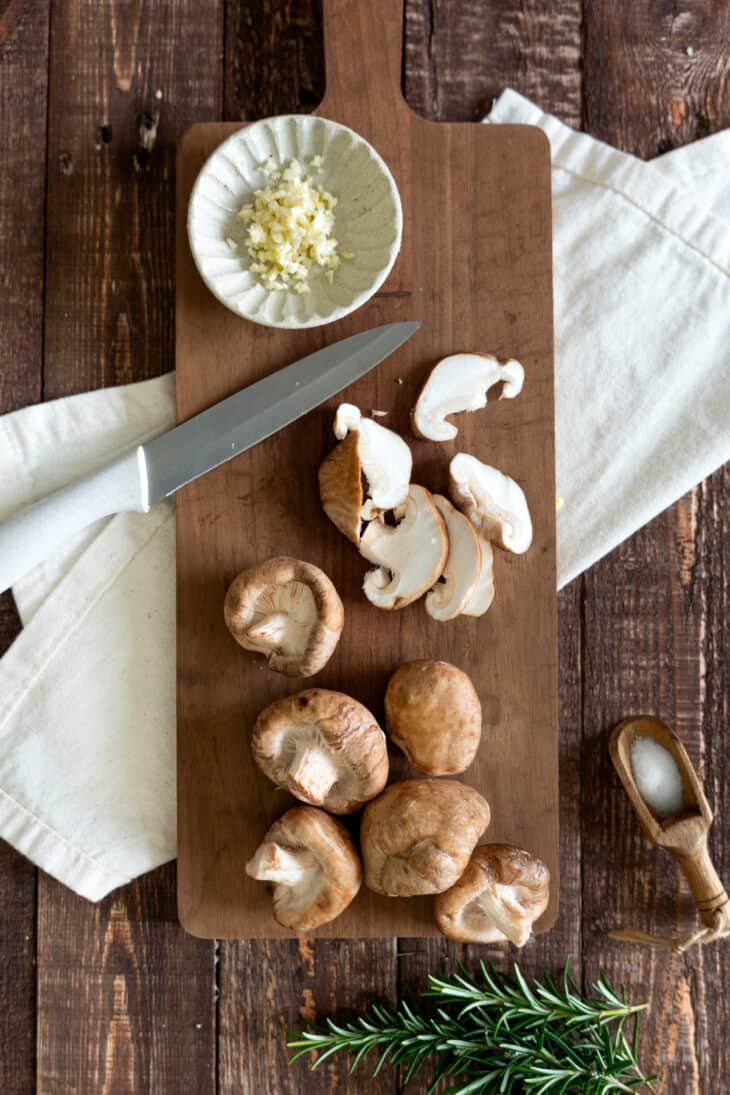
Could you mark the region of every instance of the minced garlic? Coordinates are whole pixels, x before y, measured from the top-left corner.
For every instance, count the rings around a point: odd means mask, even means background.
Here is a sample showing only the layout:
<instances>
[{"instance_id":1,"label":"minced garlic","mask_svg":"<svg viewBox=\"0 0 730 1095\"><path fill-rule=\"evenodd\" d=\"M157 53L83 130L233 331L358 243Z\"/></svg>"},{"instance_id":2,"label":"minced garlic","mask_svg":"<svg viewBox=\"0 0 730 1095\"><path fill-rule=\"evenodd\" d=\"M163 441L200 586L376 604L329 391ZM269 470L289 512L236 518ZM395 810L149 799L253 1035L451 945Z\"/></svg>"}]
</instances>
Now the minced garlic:
<instances>
[{"instance_id":1,"label":"minced garlic","mask_svg":"<svg viewBox=\"0 0 730 1095\"><path fill-rule=\"evenodd\" d=\"M266 288L276 290L292 290L298 293L309 292L307 277L312 267L317 266L323 269L329 282L340 265L337 240L333 237L335 197L304 174L300 162L293 158L281 171L271 159L261 166L274 184L255 191L253 203L242 206L238 215L248 226L245 243L252 262L250 268ZM314 162L321 159L315 156L310 163L316 168L320 165Z\"/></svg>"}]
</instances>

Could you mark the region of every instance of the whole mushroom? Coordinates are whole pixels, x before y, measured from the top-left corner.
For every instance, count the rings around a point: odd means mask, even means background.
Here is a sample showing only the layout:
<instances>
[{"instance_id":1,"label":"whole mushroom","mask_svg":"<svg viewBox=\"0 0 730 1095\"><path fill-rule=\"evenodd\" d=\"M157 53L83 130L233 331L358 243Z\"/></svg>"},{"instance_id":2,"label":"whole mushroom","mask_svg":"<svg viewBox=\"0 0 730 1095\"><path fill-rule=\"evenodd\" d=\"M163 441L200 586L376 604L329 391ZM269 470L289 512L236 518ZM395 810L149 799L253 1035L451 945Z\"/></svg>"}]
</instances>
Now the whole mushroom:
<instances>
[{"instance_id":1,"label":"whole mushroom","mask_svg":"<svg viewBox=\"0 0 730 1095\"><path fill-rule=\"evenodd\" d=\"M360 835L366 885L375 892L389 896L410 896L439 893L453 885L464 871L474 847L489 823L490 812L488 803L475 789L457 781L424 779L393 783L375 800L366 807L362 819Z\"/></svg>"},{"instance_id":2,"label":"whole mushroom","mask_svg":"<svg viewBox=\"0 0 730 1095\"><path fill-rule=\"evenodd\" d=\"M281 555L242 572L232 582L227 592L224 605L224 617L227 627L238 644L247 650L266 655L270 669L288 676L309 677L320 671L334 652L344 625L344 608L334 585L324 572L312 564Z\"/></svg>"},{"instance_id":3,"label":"whole mushroom","mask_svg":"<svg viewBox=\"0 0 730 1095\"><path fill-rule=\"evenodd\" d=\"M450 889L438 895L435 905L435 917L441 933L458 942L496 943L508 941L521 948L530 938L533 924L543 913L548 904L550 875L547 866L538 858L523 850L507 844L488 844L477 847L461 877Z\"/></svg>"},{"instance_id":4,"label":"whole mushroom","mask_svg":"<svg viewBox=\"0 0 730 1095\"><path fill-rule=\"evenodd\" d=\"M454 775L464 772L473 761L480 743L482 724L481 703L469 675L446 661L417 660L406 663L398 668L389 681L385 697L386 730L393 742L401 748L412 765L430 775Z\"/></svg>"},{"instance_id":5,"label":"whole mushroom","mask_svg":"<svg viewBox=\"0 0 730 1095\"><path fill-rule=\"evenodd\" d=\"M260 713L255 724L251 744L254 760L267 777L299 799L337 814L346 814L354 811L381 792L387 780L389 768L385 735L372 714L359 702L343 693L322 689L310 689L275 701Z\"/></svg>"},{"instance_id":6,"label":"whole mushroom","mask_svg":"<svg viewBox=\"0 0 730 1095\"><path fill-rule=\"evenodd\" d=\"M360 860L350 837L343 825L323 811L307 806L291 808L270 827L263 841L245 867L247 875L258 880L273 883L273 915L282 926L299 931L311 930L336 918L352 901L360 888L362 877Z\"/></svg>"}]
</instances>

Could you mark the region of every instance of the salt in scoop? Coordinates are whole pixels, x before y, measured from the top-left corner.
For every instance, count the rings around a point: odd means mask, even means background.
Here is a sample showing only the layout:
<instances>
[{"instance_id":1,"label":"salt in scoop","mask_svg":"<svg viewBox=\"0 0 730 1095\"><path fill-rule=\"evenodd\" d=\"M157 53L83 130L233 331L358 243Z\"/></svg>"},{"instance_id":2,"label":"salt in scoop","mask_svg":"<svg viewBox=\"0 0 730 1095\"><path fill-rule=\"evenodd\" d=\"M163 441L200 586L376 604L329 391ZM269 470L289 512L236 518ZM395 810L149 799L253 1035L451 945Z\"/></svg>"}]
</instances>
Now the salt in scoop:
<instances>
[{"instance_id":1,"label":"salt in scoop","mask_svg":"<svg viewBox=\"0 0 730 1095\"><path fill-rule=\"evenodd\" d=\"M639 716L623 720L612 733L609 745L610 756L648 841L668 850L674 856L687 879L705 928L682 940L674 940L629 930L610 933L617 938L666 946L680 953L697 942L709 942L730 934L730 900L711 860L708 848L708 833L714 818L691 761L677 734L660 720L649 716ZM654 742L670 755L666 758L656 749L642 747L642 739ZM631 757L638 766L635 772Z\"/></svg>"}]
</instances>

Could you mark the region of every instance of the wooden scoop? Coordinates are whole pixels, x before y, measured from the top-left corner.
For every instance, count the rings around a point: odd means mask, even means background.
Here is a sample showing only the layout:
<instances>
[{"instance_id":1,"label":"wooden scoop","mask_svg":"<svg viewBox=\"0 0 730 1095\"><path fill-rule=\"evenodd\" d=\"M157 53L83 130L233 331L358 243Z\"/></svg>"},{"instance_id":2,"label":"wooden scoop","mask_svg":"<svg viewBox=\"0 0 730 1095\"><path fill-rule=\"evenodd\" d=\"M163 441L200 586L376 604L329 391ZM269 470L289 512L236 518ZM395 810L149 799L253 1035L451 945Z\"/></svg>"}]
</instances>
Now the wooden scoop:
<instances>
[{"instance_id":1,"label":"wooden scoop","mask_svg":"<svg viewBox=\"0 0 730 1095\"><path fill-rule=\"evenodd\" d=\"M611 932L615 937L667 946L680 952L697 942L709 942L730 933L730 900L711 860L708 848L708 835L713 819L713 815L688 755L676 733L660 720L649 716L638 716L623 720L612 733L609 745L611 759L630 799L641 826L649 841L668 850L675 858L687 879L705 928L683 940L677 941L633 931ZM673 756L681 777L683 790L683 807L677 813L662 819L656 817L641 795L635 781L631 760L632 744L637 737L651 737Z\"/></svg>"}]
</instances>

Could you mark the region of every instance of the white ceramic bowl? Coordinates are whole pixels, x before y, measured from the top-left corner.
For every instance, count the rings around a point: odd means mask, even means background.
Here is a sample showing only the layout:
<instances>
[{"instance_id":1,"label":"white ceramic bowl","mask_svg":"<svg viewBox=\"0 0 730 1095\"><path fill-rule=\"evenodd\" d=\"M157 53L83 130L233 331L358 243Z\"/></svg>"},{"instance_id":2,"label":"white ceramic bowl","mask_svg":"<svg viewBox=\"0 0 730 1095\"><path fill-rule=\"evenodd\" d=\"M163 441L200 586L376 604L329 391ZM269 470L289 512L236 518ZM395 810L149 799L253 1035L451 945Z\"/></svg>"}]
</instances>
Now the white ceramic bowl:
<instances>
[{"instance_id":1,"label":"white ceramic bowl","mask_svg":"<svg viewBox=\"0 0 730 1095\"><path fill-rule=\"evenodd\" d=\"M285 115L262 120L239 130L219 146L203 166L192 190L188 211L188 235L194 260L204 282L219 300L232 311L256 323L281 328L311 327L334 321L360 307L378 290L390 271L400 248L402 233L402 208L396 184L386 164L368 142L341 124L311 115ZM237 214L242 206L252 201L253 191L272 183L260 166L271 158L279 167L297 158L316 183L337 196L334 233L340 253L349 252L355 257L342 261L330 284L321 268L313 268L308 275L309 293L266 289L249 270L250 260L245 244L246 226ZM309 167L309 161L318 154L323 162L317 171Z\"/></svg>"}]
</instances>

